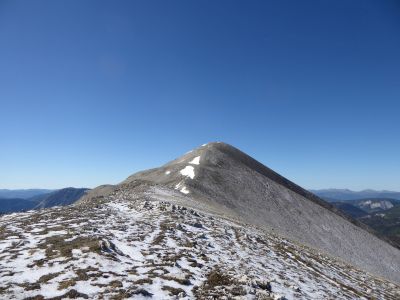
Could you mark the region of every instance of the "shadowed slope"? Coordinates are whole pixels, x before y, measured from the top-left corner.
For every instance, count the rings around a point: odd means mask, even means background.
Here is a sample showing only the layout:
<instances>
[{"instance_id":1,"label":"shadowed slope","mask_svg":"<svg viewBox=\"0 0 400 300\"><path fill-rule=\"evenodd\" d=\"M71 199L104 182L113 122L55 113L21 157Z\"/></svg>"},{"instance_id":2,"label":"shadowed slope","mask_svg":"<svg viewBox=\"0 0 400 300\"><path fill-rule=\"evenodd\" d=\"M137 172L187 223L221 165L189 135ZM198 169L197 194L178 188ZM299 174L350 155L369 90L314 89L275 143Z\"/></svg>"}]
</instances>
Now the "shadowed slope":
<instances>
[{"instance_id":1,"label":"shadowed slope","mask_svg":"<svg viewBox=\"0 0 400 300\"><path fill-rule=\"evenodd\" d=\"M35 200L38 204L35 207L35 209L39 209L51 207L56 206L64 206L69 205L74 203L84 195L88 190L87 188L75 188L69 187L71 188L64 188L48 194L37 196Z\"/></svg>"}]
</instances>

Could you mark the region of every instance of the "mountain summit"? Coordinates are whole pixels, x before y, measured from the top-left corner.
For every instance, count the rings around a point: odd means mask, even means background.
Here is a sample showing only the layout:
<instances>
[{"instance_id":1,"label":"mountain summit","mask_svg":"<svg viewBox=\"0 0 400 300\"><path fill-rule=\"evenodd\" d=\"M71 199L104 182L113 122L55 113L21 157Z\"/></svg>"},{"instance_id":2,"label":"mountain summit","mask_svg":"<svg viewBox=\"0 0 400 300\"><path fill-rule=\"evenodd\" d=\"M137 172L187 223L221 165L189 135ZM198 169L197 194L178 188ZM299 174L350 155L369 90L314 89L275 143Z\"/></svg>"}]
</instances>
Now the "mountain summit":
<instances>
[{"instance_id":1,"label":"mountain summit","mask_svg":"<svg viewBox=\"0 0 400 300\"><path fill-rule=\"evenodd\" d=\"M139 172L129 177L115 188L122 188L129 186L147 187L147 194L157 198L160 193L165 197L177 198L176 194L166 193L165 188L179 192L183 197L182 203L198 207L254 225L266 230L272 231L330 254L369 272L400 282L400 252L396 249L370 232L369 228L345 215L333 206L275 172L233 146L220 142L205 144L166 164L162 167Z\"/></svg>"},{"instance_id":2,"label":"mountain summit","mask_svg":"<svg viewBox=\"0 0 400 300\"><path fill-rule=\"evenodd\" d=\"M118 185L104 185L88 192L74 205L0 216L0 278L0 299L55 299L74 298L97 299L272 299L400 299L399 251L317 197L301 188L232 146L222 143L210 143L202 146L160 167L134 174Z\"/></svg>"}]
</instances>

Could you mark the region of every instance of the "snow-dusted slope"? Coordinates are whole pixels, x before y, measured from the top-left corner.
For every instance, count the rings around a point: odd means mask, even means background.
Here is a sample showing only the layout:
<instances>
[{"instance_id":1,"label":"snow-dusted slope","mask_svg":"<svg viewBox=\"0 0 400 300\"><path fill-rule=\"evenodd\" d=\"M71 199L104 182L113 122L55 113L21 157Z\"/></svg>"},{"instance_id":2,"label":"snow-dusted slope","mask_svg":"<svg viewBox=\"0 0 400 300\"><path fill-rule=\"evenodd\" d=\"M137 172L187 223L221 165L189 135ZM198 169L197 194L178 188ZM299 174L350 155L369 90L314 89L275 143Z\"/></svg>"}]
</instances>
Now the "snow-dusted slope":
<instances>
[{"instance_id":1,"label":"snow-dusted slope","mask_svg":"<svg viewBox=\"0 0 400 300\"><path fill-rule=\"evenodd\" d=\"M60 299L65 298L96 299L194 299L400 299L400 286L375 277L309 248L251 226L200 211L196 207L200 204L194 203L185 207L180 205L186 195L173 189L148 187L143 188L143 193L127 187L114 192L95 203L7 215L0 217L0 299Z\"/></svg>"}]
</instances>

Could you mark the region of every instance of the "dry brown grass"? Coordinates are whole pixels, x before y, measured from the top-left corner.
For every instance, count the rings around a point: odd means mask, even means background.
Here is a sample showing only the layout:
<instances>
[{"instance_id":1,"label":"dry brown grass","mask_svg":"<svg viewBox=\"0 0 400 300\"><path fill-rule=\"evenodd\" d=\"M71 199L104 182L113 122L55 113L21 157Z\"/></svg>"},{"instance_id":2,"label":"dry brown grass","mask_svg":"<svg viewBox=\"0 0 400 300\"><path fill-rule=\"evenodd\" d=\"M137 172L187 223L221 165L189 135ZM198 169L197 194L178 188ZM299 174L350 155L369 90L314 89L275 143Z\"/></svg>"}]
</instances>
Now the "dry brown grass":
<instances>
[{"instance_id":1,"label":"dry brown grass","mask_svg":"<svg viewBox=\"0 0 400 300\"><path fill-rule=\"evenodd\" d=\"M216 286L224 286L228 285L232 283L231 277L222 273L221 271L217 270L213 270L208 274L206 282L206 285L208 285L208 287L212 288Z\"/></svg>"},{"instance_id":2,"label":"dry brown grass","mask_svg":"<svg viewBox=\"0 0 400 300\"><path fill-rule=\"evenodd\" d=\"M58 290L63 290L75 285L76 283L76 279L72 278L73 279L68 279L60 282L58 286Z\"/></svg>"},{"instance_id":3,"label":"dry brown grass","mask_svg":"<svg viewBox=\"0 0 400 300\"><path fill-rule=\"evenodd\" d=\"M61 274L63 273L61 272L57 272L59 273L51 273L44 275L39 278L38 283L46 283L52 279L53 279L60 275Z\"/></svg>"},{"instance_id":4,"label":"dry brown grass","mask_svg":"<svg viewBox=\"0 0 400 300\"><path fill-rule=\"evenodd\" d=\"M182 285L188 286L192 284L190 280L189 281L190 275L188 277L188 275L184 278L179 278L171 276L164 275L160 275L159 277L166 280L173 281L174 281Z\"/></svg>"},{"instance_id":5,"label":"dry brown grass","mask_svg":"<svg viewBox=\"0 0 400 300\"><path fill-rule=\"evenodd\" d=\"M101 250L98 240L92 237L78 237L71 241L65 241L65 239L69 237L62 235L57 236L53 236L48 238L38 246L46 250L46 254L48 258L57 256L72 257L72 250L86 247L89 248L89 251L94 252L100 254Z\"/></svg>"},{"instance_id":6,"label":"dry brown grass","mask_svg":"<svg viewBox=\"0 0 400 300\"><path fill-rule=\"evenodd\" d=\"M162 290L168 291L170 295L176 296L182 293L183 293L184 296L186 296L186 292L182 289L180 288L176 288L168 286L164 286L163 285Z\"/></svg>"}]
</instances>

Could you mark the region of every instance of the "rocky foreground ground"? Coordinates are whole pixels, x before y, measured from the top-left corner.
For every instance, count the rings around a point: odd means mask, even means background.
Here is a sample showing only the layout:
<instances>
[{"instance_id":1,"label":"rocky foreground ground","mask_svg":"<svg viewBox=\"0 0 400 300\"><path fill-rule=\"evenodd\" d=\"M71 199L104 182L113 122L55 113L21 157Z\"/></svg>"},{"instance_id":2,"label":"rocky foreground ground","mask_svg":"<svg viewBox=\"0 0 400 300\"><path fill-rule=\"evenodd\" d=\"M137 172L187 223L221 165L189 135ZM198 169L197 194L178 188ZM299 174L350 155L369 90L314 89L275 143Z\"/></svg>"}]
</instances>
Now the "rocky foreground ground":
<instances>
[{"instance_id":1,"label":"rocky foreground ground","mask_svg":"<svg viewBox=\"0 0 400 300\"><path fill-rule=\"evenodd\" d=\"M400 299L400 286L373 276L309 248L252 227L166 201L137 197L117 192L95 204L79 205L0 216L0 299L61 299L68 298L91 299L329 299Z\"/></svg>"}]
</instances>

